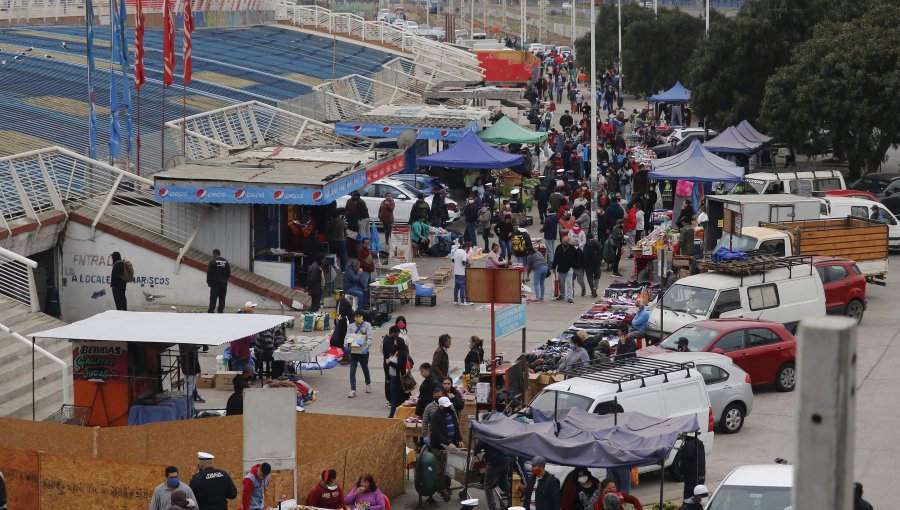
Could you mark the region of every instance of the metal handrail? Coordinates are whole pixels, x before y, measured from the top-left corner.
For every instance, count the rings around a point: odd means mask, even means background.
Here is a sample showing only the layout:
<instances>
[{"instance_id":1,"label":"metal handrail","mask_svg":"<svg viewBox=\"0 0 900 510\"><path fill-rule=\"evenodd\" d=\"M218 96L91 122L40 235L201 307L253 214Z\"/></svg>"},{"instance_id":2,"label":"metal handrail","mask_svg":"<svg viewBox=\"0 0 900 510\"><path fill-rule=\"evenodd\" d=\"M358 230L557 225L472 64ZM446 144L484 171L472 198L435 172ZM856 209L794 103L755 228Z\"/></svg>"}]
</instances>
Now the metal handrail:
<instances>
[{"instance_id":1,"label":"metal handrail","mask_svg":"<svg viewBox=\"0 0 900 510\"><path fill-rule=\"evenodd\" d=\"M2 293L13 299L29 306L32 312L40 312L39 301L34 276L34 270L39 266L36 262L4 248L0 247L0 278Z\"/></svg>"},{"instance_id":2,"label":"metal handrail","mask_svg":"<svg viewBox=\"0 0 900 510\"><path fill-rule=\"evenodd\" d=\"M64 405L73 403L69 394L68 385L69 376L68 364L42 347L38 346L34 340L29 340L23 336L13 331L7 326L0 324L0 330L37 352L62 368L63 404Z\"/></svg>"}]
</instances>

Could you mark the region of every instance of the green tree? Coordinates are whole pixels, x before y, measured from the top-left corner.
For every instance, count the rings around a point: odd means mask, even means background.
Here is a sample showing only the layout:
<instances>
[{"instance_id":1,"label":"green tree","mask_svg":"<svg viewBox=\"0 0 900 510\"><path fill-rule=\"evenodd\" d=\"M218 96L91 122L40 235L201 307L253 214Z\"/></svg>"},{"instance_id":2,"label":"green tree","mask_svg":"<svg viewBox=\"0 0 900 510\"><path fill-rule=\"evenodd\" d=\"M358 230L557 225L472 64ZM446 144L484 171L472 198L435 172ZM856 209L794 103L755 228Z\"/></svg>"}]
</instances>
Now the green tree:
<instances>
[{"instance_id":1,"label":"green tree","mask_svg":"<svg viewBox=\"0 0 900 510\"><path fill-rule=\"evenodd\" d=\"M848 161L851 179L858 177L862 170L875 171L884 160L887 150L900 142L900 34L896 23L900 16L900 3L884 2L863 13L860 17L848 23L826 22L817 28L813 37L796 48L788 65L778 70L768 81L762 106L762 119L775 136L807 154L815 153L825 146L832 145L835 153L843 155Z\"/></svg>"}]
</instances>

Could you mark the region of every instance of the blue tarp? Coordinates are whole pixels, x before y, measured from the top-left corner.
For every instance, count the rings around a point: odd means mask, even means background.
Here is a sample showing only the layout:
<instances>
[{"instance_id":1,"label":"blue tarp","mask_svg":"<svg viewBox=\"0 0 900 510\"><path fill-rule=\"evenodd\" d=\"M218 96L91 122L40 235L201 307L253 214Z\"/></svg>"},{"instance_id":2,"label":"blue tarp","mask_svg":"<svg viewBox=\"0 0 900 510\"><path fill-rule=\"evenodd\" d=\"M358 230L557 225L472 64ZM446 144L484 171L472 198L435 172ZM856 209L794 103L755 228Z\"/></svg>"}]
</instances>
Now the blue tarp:
<instances>
[{"instance_id":1,"label":"blue tarp","mask_svg":"<svg viewBox=\"0 0 900 510\"><path fill-rule=\"evenodd\" d=\"M666 457L681 433L698 431L699 426L695 414L665 419L652 417L635 412L601 415L587 412L577 408L571 408L559 412L556 421L525 423L496 412L483 421L470 423L477 438L509 454L529 459L538 455L544 457L549 463L566 466L576 466L600 468L638 466L657 464Z\"/></svg>"},{"instance_id":2,"label":"blue tarp","mask_svg":"<svg viewBox=\"0 0 900 510\"><path fill-rule=\"evenodd\" d=\"M481 140L475 133L470 131L451 147L436 154L417 158L416 162L417 166L428 166L452 168L495 169L514 167L521 164L525 158L521 155L514 155L496 149Z\"/></svg>"},{"instance_id":3,"label":"blue tarp","mask_svg":"<svg viewBox=\"0 0 900 510\"><path fill-rule=\"evenodd\" d=\"M657 160L651 162L651 171L648 178L655 180L683 180L701 182L738 182L742 180L744 173L744 168L713 154L702 146L696 139L687 150L674 156Z\"/></svg>"},{"instance_id":4,"label":"blue tarp","mask_svg":"<svg viewBox=\"0 0 900 510\"><path fill-rule=\"evenodd\" d=\"M746 138L733 126L728 128L714 138L703 143L704 148L712 152L749 155L761 148L763 144L762 142L753 141Z\"/></svg>"},{"instance_id":5,"label":"blue tarp","mask_svg":"<svg viewBox=\"0 0 900 510\"><path fill-rule=\"evenodd\" d=\"M687 89L678 81L673 87L666 91L649 97L648 102L669 103L687 103L690 101L691 91Z\"/></svg>"}]
</instances>

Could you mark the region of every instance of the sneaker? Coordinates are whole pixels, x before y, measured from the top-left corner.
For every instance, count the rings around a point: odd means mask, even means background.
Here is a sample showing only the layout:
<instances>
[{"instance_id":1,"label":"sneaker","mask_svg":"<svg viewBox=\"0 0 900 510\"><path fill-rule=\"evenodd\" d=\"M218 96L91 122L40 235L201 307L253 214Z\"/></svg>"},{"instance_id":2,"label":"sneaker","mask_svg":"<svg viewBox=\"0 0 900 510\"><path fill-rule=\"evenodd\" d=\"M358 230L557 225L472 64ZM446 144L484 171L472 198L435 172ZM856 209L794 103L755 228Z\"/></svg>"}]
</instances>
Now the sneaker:
<instances>
[{"instance_id":1,"label":"sneaker","mask_svg":"<svg viewBox=\"0 0 900 510\"><path fill-rule=\"evenodd\" d=\"M391 407L391 403L388 401L386 401L386 407L390 408Z\"/></svg>"},{"instance_id":2,"label":"sneaker","mask_svg":"<svg viewBox=\"0 0 900 510\"><path fill-rule=\"evenodd\" d=\"M574 300L573 299L569 299L568 298L567 303L574 303Z\"/></svg>"},{"instance_id":3,"label":"sneaker","mask_svg":"<svg viewBox=\"0 0 900 510\"><path fill-rule=\"evenodd\" d=\"M613 271L612 276L617 277L623 277L623 275L619 273L615 272L614 273Z\"/></svg>"},{"instance_id":4,"label":"sneaker","mask_svg":"<svg viewBox=\"0 0 900 510\"><path fill-rule=\"evenodd\" d=\"M591 297L596 299L597 297L598 299L598 294L596 292L592 292Z\"/></svg>"},{"instance_id":5,"label":"sneaker","mask_svg":"<svg viewBox=\"0 0 900 510\"><path fill-rule=\"evenodd\" d=\"M371 385L367 383L365 391L367 393L371 393Z\"/></svg>"},{"instance_id":6,"label":"sneaker","mask_svg":"<svg viewBox=\"0 0 900 510\"><path fill-rule=\"evenodd\" d=\"M348 398L355 398L357 395L355 390L351 390L348 395Z\"/></svg>"},{"instance_id":7,"label":"sneaker","mask_svg":"<svg viewBox=\"0 0 900 510\"><path fill-rule=\"evenodd\" d=\"M464 306L471 306L475 304L471 302L470 302L465 302L461 304Z\"/></svg>"},{"instance_id":8,"label":"sneaker","mask_svg":"<svg viewBox=\"0 0 900 510\"><path fill-rule=\"evenodd\" d=\"M460 303L456 301L455 301L452 303L456 306L458 306L462 303Z\"/></svg>"},{"instance_id":9,"label":"sneaker","mask_svg":"<svg viewBox=\"0 0 900 510\"><path fill-rule=\"evenodd\" d=\"M197 403L206 403L205 399L198 395L197 395L193 397L193 401Z\"/></svg>"},{"instance_id":10,"label":"sneaker","mask_svg":"<svg viewBox=\"0 0 900 510\"><path fill-rule=\"evenodd\" d=\"M581 291L581 295L583 298L586 294L586 292L584 288L582 288Z\"/></svg>"}]
</instances>

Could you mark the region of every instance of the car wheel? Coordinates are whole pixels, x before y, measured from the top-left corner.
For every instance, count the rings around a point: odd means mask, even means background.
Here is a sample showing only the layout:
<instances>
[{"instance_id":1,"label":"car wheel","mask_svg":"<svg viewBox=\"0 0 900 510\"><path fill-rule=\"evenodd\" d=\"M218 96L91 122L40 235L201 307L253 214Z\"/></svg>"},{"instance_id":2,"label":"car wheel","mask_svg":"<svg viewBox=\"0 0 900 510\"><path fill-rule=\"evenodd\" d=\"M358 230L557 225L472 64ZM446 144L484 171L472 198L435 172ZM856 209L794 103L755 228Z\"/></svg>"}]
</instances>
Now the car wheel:
<instances>
[{"instance_id":1,"label":"car wheel","mask_svg":"<svg viewBox=\"0 0 900 510\"><path fill-rule=\"evenodd\" d=\"M684 478L680 472L681 454L680 450L675 456L672 463L668 469L670 477L674 482L683 482Z\"/></svg>"},{"instance_id":2,"label":"car wheel","mask_svg":"<svg viewBox=\"0 0 900 510\"><path fill-rule=\"evenodd\" d=\"M776 387L779 391L786 392L793 391L796 384L796 369L794 363L786 363L780 367L776 374L775 383Z\"/></svg>"},{"instance_id":3,"label":"car wheel","mask_svg":"<svg viewBox=\"0 0 900 510\"><path fill-rule=\"evenodd\" d=\"M864 303L858 299L852 299L848 304L846 308L845 315L857 321L858 325L862 321L865 309Z\"/></svg>"},{"instance_id":4,"label":"car wheel","mask_svg":"<svg viewBox=\"0 0 900 510\"><path fill-rule=\"evenodd\" d=\"M719 422L719 428L721 432L728 434L736 433L740 431L744 422L744 408L740 403L734 402L728 405L723 412Z\"/></svg>"}]
</instances>

